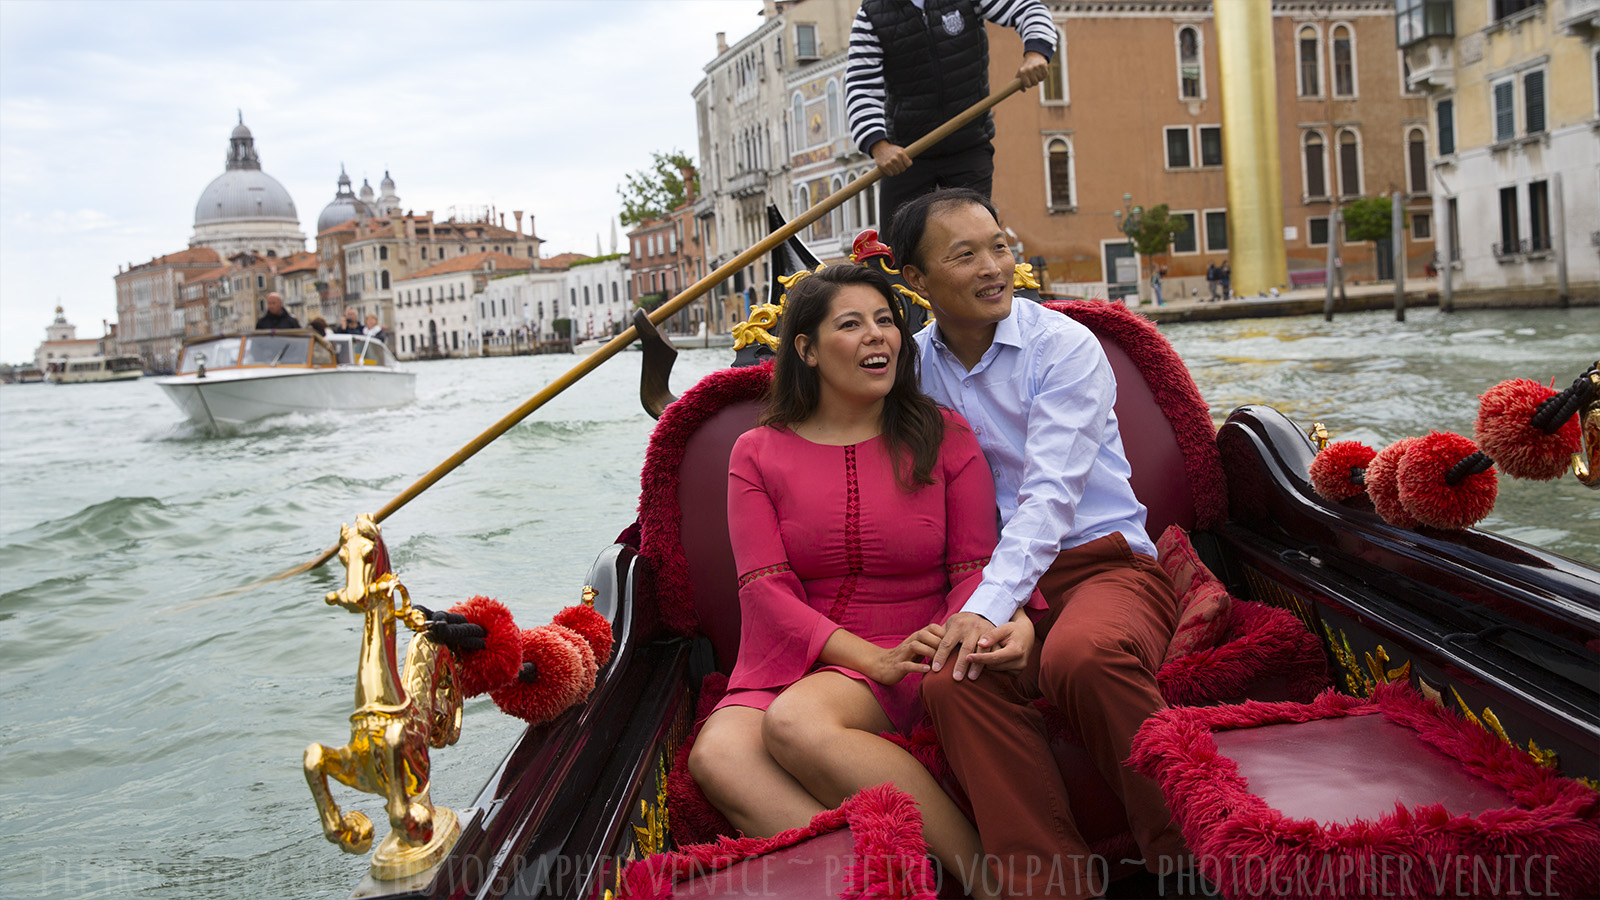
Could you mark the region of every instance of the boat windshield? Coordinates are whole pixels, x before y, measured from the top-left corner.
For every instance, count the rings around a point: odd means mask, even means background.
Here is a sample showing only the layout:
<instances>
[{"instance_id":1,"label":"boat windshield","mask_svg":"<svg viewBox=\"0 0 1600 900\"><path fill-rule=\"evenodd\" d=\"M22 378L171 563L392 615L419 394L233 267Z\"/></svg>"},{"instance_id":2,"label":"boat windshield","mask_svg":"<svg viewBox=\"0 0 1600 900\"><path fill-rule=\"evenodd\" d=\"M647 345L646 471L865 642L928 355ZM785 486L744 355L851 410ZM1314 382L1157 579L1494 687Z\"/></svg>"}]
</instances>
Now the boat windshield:
<instances>
[{"instance_id":1,"label":"boat windshield","mask_svg":"<svg viewBox=\"0 0 1600 900\"><path fill-rule=\"evenodd\" d=\"M352 341L346 339L330 341L336 353L336 360L339 365L350 365L352 362Z\"/></svg>"},{"instance_id":2,"label":"boat windshield","mask_svg":"<svg viewBox=\"0 0 1600 900\"><path fill-rule=\"evenodd\" d=\"M199 360L203 357L205 366L209 369L230 367L239 365L240 338L232 337L192 344L184 348L180 373L188 373L196 371Z\"/></svg>"},{"instance_id":3,"label":"boat windshield","mask_svg":"<svg viewBox=\"0 0 1600 900\"><path fill-rule=\"evenodd\" d=\"M390 366L393 362L389 359L386 346L379 341L371 340L362 340L361 361L364 365Z\"/></svg>"},{"instance_id":4,"label":"boat windshield","mask_svg":"<svg viewBox=\"0 0 1600 900\"><path fill-rule=\"evenodd\" d=\"M324 341L313 341L311 362L313 366L334 366L337 362L335 349L331 343Z\"/></svg>"},{"instance_id":5,"label":"boat windshield","mask_svg":"<svg viewBox=\"0 0 1600 900\"><path fill-rule=\"evenodd\" d=\"M143 368L142 360L136 356L124 356L120 357L113 357L108 361L110 369L115 372L121 372L139 370Z\"/></svg>"},{"instance_id":6,"label":"boat windshield","mask_svg":"<svg viewBox=\"0 0 1600 900\"><path fill-rule=\"evenodd\" d=\"M296 365L303 366L307 364L311 338L299 336L262 335L253 335L245 337L243 365Z\"/></svg>"}]
</instances>

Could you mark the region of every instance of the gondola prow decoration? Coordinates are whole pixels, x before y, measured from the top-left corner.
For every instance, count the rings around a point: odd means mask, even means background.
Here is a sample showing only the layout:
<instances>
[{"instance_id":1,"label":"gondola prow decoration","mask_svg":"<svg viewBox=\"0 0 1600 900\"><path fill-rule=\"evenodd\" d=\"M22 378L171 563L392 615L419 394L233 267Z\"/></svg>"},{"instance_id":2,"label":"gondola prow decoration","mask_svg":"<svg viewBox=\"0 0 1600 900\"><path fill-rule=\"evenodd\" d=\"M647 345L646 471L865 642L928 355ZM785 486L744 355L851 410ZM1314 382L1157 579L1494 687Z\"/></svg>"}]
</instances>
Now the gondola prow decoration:
<instances>
[{"instance_id":1,"label":"gondola prow decoration","mask_svg":"<svg viewBox=\"0 0 1600 900\"><path fill-rule=\"evenodd\" d=\"M325 595L326 602L365 616L349 744L338 748L313 743L304 753L304 772L318 808L325 836L348 853L364 853L372 846L373 826L368 816L358 811L342 813L329 792L328 775L357 790L384 797L391 830L372 857L371 872L376 879L393 879L425 870L441 861L459 835L459 824L453 811L431 804L429 747L441 748L457 742L462 724L462 693L454 652L427 637L430 615L411 604L408 592L391 571L378 527L368 515L361 515L354 527L342 525L339 558L347 568L346 587ZM396 661L396 621L404 622L413 632L402 668Z\"/></svg>"}]
</instances>

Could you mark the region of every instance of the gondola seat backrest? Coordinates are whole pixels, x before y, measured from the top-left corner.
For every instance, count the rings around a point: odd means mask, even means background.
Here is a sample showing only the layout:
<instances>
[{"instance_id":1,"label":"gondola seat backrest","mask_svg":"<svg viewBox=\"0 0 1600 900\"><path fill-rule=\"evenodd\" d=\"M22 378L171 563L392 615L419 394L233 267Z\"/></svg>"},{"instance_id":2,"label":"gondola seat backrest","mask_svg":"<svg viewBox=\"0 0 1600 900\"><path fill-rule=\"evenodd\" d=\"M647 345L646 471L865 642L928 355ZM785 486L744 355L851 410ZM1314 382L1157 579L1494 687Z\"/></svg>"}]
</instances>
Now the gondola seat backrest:
<instances>
[{"instance_id":1,"label":"gondola seat backrest","mask_svg":"<svg viewBox=\"0 0 1600 900\"><path fill-rule=\"evenodd\" d=\"M756 424L770 370L768 365L722 370L708 376L666 408L651 441L644 470L640 508L641 552L655 567L659 615L666 628L686 635L698 632L710 638L720 671L730 671L737 652L740 624L736 569L729 540L726 501L728 462L737 437ZM1119 385L1115 409L1136 495L1148 510L1147 528L1153 537L1173 523L1190 530L1219 525L1225 513L1225 490L1209 411L1174 350L1149 322L1116 305L1068 301L1049 305L1090 327L1104 346Z\"/></svg>"}]
</instances>

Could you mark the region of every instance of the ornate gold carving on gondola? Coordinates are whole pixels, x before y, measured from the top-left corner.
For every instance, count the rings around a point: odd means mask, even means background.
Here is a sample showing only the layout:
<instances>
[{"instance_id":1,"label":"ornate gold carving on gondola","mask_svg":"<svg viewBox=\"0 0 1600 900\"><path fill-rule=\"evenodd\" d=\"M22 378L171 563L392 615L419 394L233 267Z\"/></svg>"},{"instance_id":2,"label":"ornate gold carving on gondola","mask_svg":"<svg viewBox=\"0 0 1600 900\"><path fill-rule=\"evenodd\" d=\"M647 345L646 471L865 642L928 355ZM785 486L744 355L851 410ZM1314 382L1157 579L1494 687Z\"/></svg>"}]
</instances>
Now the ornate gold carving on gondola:
<instances>
[{"instance_id":1,"label":"ornate gold carving on gondola","mask_svg":"<svg viewBox=\"0 0 1600 900\"><path fill-rule=\"evenodd\" d=\"M1033 266L1029 263L1018 263L1014 265L1013 282L1014 289L1038 289L1040 284L1033 272Z\"/></svg>"},{"instance_id":2,"label":"ornate gold carving on gondola","mask_svg":"<svg viewBox=\"0 0 1600 900\"><path fill-rule=\"evenodd\" d=\"M1411 663L1408 659L1397 668L1390 669L1386 667L1391 661L1385 649L1380 643L1373 652L1365 654L1366 667L1371 676L1370 682L1374 684L1379 683L1391 683L1409 681L1411 672Z\"/></svg>"},{"instance_id":3,"label":"ornate gold carving on gondola","mask_svg":"<svg viewBox=\"0 0 1600 900\"><path fill-rule=\"evenodd\" d=\"M1326 448L1330 440L1330 435L1323 422L1313 422L1307 432L1307 436L1316 446L1319 453Z\"/></svg>"},{"instance_id":4,"label":"ornate gold carving on gondola","mask_svg":"<svg viewBox=\"0 0 1600 900\"><path fill-rule=\"evenodd\" d=\"M1592 369L1588 376L1597 389L1591 394L1591 398L1580 413L1579 423L1580 435L1580 450L1572 456L1571 465L1575 475L1580 482L1593 489L1600 489L1600 373ZM1600 369L1600 363L1596 363L1595 369Z\"/></svg>"},{"instance_id":5,"label":"ornate gold carving on gondola","mask_svg":"<svg viewBox=\"0 0 1600 900\"><path fill-rule=\"evenodd\" d=\"M1365 670L1342 629L1336 637L1331 627L1324 623L1323 628L1328 640L1329 649L1344 681L1346 693L1363 698L1371 696L1372 681Z\"/></svg>"},{"instance_id":6,"label":"ornate gold carving on gondola","mask_svg":"<svg viewBox=\"0 0 1600 900\"><path fill-rule=\"evenodd\" d=\"M897 292L908 299L916 305L932 312L931 304L917 292L901 284L895 284L894 287Z\"/></svg>"},{"instance_id":7,"label":"ornate gold carving on gondola","mask_svg":"<svg viewBox=\"0 0 1600 900\"><path fill-rule=\"evenodd\" d=\"M347 568L346 586L325 596L326 603L365 615L350 744L336 748L314 743L304 753L304 772L317 806L326 838L349 853L364 853L372 846L373 826L362 812L341 813L328 788L328 776L358 790L383 796L392 829L373 855L369 871L375 879L394 879L426 870L441 861L459 835L459 824L453 811L431 804L429 747L442 748L458 740L462 719L462 697L454 654L419 633L412 636L402 669L395 660L396 622L404 622L414 633L424 630L427 623L421 611L411 606L408 591L387 568L377 526L368 515L361 515L354 527L342 526L339 558Z\"/></svg>"},{"instance_id":8,"label":"ornate gold carving on gondola","mask_svg":"<svg viewBox=\"0 0 1600 900\"><path fill-rule=\"evenodd\" d=\"M581 601L583 605L588 607L593 608L595 599L598 595L598 591L591 585L585 585L581 592Z\"/></svg>"},{"instance_id":9,"label":"ornate gold carving on gondola","mask_svg":"<svg viewBox=\"0 0 1600 900\"><path fill-rule=\"evenodd\" d=\"M779 343L773 332L782 313L782 307L774 304L761 304L751 308L747 321L734 324L731 332L735 340L734 349L738 350L757 342L764 344L775 353Z\"/></svg>"},{"instance_id":10,"label":"ornate gold carving on gondola","mask_svg":"<svg viewBox=\"0 0 1600 900\"><path fill-rule=\"evenodd\" d=\"M656 789L654 798L641 798L640 807L643 824L632 826L639 854L646 857L662 852L666 847L670 826L667 798L667 754L664 750L657 758Z\"/></svg>"},{"instance_id":11,"label":"ornate gold carving on gondola","mask_svg":"<svg viewBox=\"0 0 1600 900\"><path fill-rule=\"evenodd\" d=\"M1270 579L1254 567L1245 567L1246 580L1253 600L1287 610L1296 615L1311 633L1316 634L1320 627L1314 604Z\"/></svg>"}]
</instances>

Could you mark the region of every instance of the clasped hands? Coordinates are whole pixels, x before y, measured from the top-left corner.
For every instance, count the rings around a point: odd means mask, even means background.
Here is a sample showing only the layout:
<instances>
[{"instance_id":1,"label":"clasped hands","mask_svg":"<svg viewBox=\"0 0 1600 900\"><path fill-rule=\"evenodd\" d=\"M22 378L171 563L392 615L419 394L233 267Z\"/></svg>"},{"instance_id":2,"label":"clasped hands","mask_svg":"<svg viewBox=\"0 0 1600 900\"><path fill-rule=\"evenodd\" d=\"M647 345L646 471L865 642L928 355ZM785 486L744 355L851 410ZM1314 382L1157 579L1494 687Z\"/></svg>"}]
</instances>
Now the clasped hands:
<instances>
[{"instance_id":1,"label":"clasped hands","mask_svg":"<svg viewBox=\"0 0 1600 900\"><path fill-rule=\"evenodd\" d=\"M1026 665L1035 637L1031 621L1020 608L1011 619L997 626L981 615L965 612L955 613L943 624L930 624L909 636L896 647L883 649L864 674L880 683L891 686L899 683L907 674L940 671L946 663L953 665L952 678L957 681L976 679L985 668L1003 672L1020 670Z\"/></svg>"}]
</instances>

